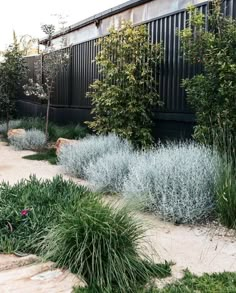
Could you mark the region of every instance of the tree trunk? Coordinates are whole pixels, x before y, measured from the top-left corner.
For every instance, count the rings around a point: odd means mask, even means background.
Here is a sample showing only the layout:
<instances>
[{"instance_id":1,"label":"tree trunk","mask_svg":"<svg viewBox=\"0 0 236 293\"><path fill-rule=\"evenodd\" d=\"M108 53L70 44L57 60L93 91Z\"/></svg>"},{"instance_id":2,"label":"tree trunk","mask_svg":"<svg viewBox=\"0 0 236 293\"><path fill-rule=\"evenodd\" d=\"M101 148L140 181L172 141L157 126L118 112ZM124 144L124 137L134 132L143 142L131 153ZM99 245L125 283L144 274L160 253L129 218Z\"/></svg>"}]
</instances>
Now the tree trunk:
<instances>
[{"instance_id":1,"label":"tree trunk","mask_svg":"<svg viewBox=\"0 0 236 293\"><path fill-rule=\"evenodd\" d=\"M48 133L48 127L49 119L50 105L50 97L48 97L47 105L46 120L45 130L46 140L48 141L49 136Z\"/></svg>"},{"instance_id":2,"label":"tree trunk","mask_svg":"<svg viewBox=\"0 0 236 293\"><path fill-rule=\"evenodd\" d=\"M6 119L7 133L9 130L9 113L7 110L6 115Z\"/></svg>"}]
</instances>

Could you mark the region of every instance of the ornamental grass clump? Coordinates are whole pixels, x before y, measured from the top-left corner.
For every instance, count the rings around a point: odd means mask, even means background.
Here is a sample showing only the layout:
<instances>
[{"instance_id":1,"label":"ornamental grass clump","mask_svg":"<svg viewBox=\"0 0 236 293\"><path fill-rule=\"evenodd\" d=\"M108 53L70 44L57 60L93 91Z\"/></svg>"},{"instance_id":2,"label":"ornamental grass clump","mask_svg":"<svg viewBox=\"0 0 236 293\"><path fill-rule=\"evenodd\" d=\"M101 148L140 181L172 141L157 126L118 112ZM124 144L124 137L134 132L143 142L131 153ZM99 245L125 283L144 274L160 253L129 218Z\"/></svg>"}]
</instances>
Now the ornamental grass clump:
<instances>
[{"instance_id":1,"label":"ornamental grass clump","mask_svg":"<svg viewBox=\"0 0 236 293\"><path fill-rule=\"evenodd\" d=\"M131 200L139 202L146 208L158 214L164 219L180 223L192 223L200 221L212 215L216 205L215 200L216 184L219 174L219 158L217 153L204 146L193 143L181 143L177 144L169 144L165 146L161 146L157 149L141 155L137 162L132 165L128 177L124 182L123 194Z\"/></svg>"},{"instance_id":2,"label":"ornamental grass clump","mask_svg":"<svg viewBox=\"0 0 236 293\"><path fill-rule=\"evenodd\" d=\"M45 147L46 143L46 136L42 131L35 129L29 129L31 130L27 130L24 134L20 135L11 136L9 139L10 144L16 148L16 149L23 150L39 150Z\"/></svg>"},{"instance_id":3,"label":"ornamental grass clump","mask_svg":"<svg viewBox=\"0 0 236 293\"><path fill-rule=\"evenodd\" d=\"M142 225L136 220L132 216L128 210L124 209L115 209L110 206L106 205L97 196L86 196L75 201L74 204L67 207L60 211L60 219L45 237L40 246L44 257L55 262L58 266L68 268L73 272L83 277L89 288L93 288L93 292L137 292L137 288L146 284L152 277L164 277L170 273L170 269L168 264L156 265L143 252L140 246L143 236L144 231Z\"/></svg>"},{"instance_id":4,"label":"ornamental grass clump","mask_svg":"<svg viewBox=\"0 0 236 293\"><path fill-rule=\"evenodd\" d=\"M127 150L109 154L105 154L96 161L89 164L85 170L86 177L92 186L94 190L107 193L118 193L122 191L124 180L128 175L131 164L138 158L138 154L128 149Z\"/></svg>"},{"instance_id":5,"label":"ornamental grass clump","mask_svg":"<svg viewBox=\"0 0 236 293\"><path fill-rule=\"evenodd\" d=\"M65 207L73 202L75 198L81 198L89 195L90 191L83 187L77 185L70 181L63 180L62 177L56 177L51 180L39 180L33 176L27 180L25 179L12 186L7 183L0 183L0 253L11 253L16 252L33 253L37 253L41 247L37 248L37 244L48 231L48 229L58 222L60 215L59 211L61 207Z\"/></svg>"},{"instance_id":6,"label":"ornamental grass clump","mask_svg":"<svg viewBox=\"0 0 236 293\"><path fill-rule=\"evenodd\" d=\"M98 158L99 158L105 154L110 154L122 151L126 152L132 149L131 145L126 141L113 134L106 135L94 136L87 137L77 143L69 144L62 146L61 150L58 156L59 164L62 165L66 172L75 176L86 179L86 169L89 164L96 162Z\"/></svg>"}]
</instances>

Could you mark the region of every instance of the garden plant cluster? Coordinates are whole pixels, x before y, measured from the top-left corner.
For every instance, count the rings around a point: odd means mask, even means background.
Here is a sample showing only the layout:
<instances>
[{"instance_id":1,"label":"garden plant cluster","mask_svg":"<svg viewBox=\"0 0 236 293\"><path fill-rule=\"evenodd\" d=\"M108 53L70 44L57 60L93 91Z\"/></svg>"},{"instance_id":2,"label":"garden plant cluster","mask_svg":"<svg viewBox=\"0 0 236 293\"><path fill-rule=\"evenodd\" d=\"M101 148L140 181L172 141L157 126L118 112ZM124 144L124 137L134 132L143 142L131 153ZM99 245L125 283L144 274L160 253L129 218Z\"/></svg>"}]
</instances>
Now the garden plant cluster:
<instances>
[{"instance_id":1,"label":"garden plant cluster","mask_svg":"<svg viewBox=\"0 0 236 293\"><path fill-rule=\"evenodd\" d=\"M123 22L119 31L112 28L109 35L98 41L99 51L96 60L102 78L91 84L88 94L92 99L94 120L86 123L88 128L73 124L61 126L49 121L50 101L58 70L66 70L68 58L67 52L53 50L47 59L48 65L43 73L47 83L39 85L31 80L23 87L27 94L37 96L37 89L43 92L47 102L46 121L41 118L15 118L15 101L25 76L26 70L17 41L6 52L4 61L0 65L0 117L3 121L0 125L0 133L6 140L8 129L19 128L26 130L21 135L9 137L8 141L15 149L37 151L27 159L45 160L60 165L64 172L87 181L89 188L80 186L59 176L49 180L42 181L33 176L12 186L4 182L0 184L0 253L34 253L45 259L54 261L57 265L79 275L86 282L87 288L75 288L75 292L226 292L235 292L236 278L234 273L204 275L199 278L186 271L184 278L179 282L158 290L154 285L155 278L162 278L171 275L171 263L155 264L143 248L145 229L142 222L135 217L137 211L152 213L163 220L178 224L200 224L215 220L229 228L236 229L236 79L236 21L221 15L220 1L215 0L209 15L205 16L194 7L190 7L186 29L179 32L183 57L193 64L200 63L204 69L202 73L183 81L188 100L196 113L196 124L192 141L154 142L152 135L152 108L163 106L158 97L159 88L153 75L158 74L164 51L162 44L151 44L145 25L133 27L131 23ZM106 203L106 195L122 198L126 205L118 208ZM62 146L57 157L52 145L61 137L74 140ZM53 31L53 26L44 26L50 41ZM209 29L204 29L207 20Z\"/></svg>"}]
</instances>

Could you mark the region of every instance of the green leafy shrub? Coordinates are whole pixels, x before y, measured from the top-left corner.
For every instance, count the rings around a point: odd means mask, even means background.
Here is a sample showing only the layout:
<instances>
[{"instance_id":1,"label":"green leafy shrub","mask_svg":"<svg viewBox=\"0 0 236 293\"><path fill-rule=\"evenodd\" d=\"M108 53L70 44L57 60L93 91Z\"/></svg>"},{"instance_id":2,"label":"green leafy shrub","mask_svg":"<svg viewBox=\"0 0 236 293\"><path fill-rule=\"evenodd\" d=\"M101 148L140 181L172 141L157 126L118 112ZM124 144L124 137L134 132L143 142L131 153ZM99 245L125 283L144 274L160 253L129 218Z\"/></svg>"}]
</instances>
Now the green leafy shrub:
<instances>
[{"instance_id":1,"label":"green leafy shrub","mask_svg":"<svg viewBox=\"0 0 236 293\"><path fill-rule=\"evenodd\" d=\"M137 146L145 146L150 145L153 141L151 133L152 115L152 111L154 107L160 104L158 97L158 86L155 80L154 75L158 73L161 56L162 51L160 45L151 43L149 39L148 31L145 25L134 27L128 22L123 22L120 29L111 28L109 36L100 39L97 45L100 50L96 58L96 63L98 66L102 78L94 82L90 87L90 91L87 95L92 98L94 121L86 123L98 134L107 134L112 132L123 138L130 140Z\"/></svg>"},{"instance_id":2,"label":"green leafy shrub","mask_svg":"<svg viewBox=\"0 0 236 293\"><path fill-rule=\"evenodd\" d=\"M183 83L187 93L188 100L196 112L197 122L194 133L194 137L202 142L213 143L213 133L222 134L221 129L226 128L236 144L236 100L235 100L236 86L236 21L230 18L224 17L221 13L221 1L215 0L213 3L213 8L211 12L207 17L209 30L204 29L206 21L205 16L199 12L198 8L191 7L189 10L190 16L186 29L180 32L184 52L186 57L191 62L203 65L203 73L197 75L190 79L186 79Z\"/></svg>"},{"instance_id":3,"label":"green leafy shrub","mask_svg":"<svg viewBox=\"0 0 236 293\"><path fill-rule=\"evenodd\" d=\"M9 128L9 122L11 117L15 112L15 102L23 81L26 76L26 68L25 61L19 47L15 33L14 34L14 43L8 47L6 51L3 56L3 60L0 64L0 117L6 121L7 132Z\"/></svg>"},{"instance_id":4,"label":"green leafy shrub","mask_svg":"<svg viewBox=\"0 0 236 293\"><path fill-rule=\"evenodd\" d=\"M148 257L140 250L140 241L142 240L144 231L140 223L135 220L126 209L114 209L108 205L104 205L100 199L95 196L86 196L75 201L73 205L68 206L60 212L60 220L45 237L40 246L43 255L48 259L55 261L59 267L67 267L73 272L82 276L90 288L93 288L93 292L135 292L138 287L147 283L152 277L159 276L167 276L170 272L169 264L157 265L150 261Z\"/></svg>"},{"instance_id":5,"label":"green leafy shrub","mask_svg":"<svg viewBox=\"0 0 236 293\"><path fill-rule=\"evenodd\" d=\"M7 183L0 183L0 253L10 253L19 251L29 253L37 253L36 245L47 232L48 229L58 222L60 216L59 211L61 207L65 207L70 204L75 198L79 198L90 195L90 193L86 188L78 186L72 182L63 180L61 177L55 177L52 181L48 180L40 181L33 176L28 180L23 180L12 186Z\"/></svg>"}]
</instances>

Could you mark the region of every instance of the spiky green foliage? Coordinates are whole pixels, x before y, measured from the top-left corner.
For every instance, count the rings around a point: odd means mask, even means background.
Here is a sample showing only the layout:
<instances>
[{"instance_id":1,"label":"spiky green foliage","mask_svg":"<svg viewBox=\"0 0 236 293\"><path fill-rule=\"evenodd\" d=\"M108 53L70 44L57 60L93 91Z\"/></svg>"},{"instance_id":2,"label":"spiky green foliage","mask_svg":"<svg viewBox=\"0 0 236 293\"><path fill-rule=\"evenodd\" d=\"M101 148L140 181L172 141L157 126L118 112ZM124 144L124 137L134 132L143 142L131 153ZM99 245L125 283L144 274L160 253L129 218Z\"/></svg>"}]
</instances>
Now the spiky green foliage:
<instances>
[{"instance_id":1,"label":"spiky green foliage","mask_svg":"<svg viewBox=\"0 0 236 293\"><path fill-rule=\"evenodd\" d=\"M201 293L221 293L225 292L230 293L234 293L236 286L236 273L227 272L210 274L205 273L200 277L193 274L188 271L186 271L184 276L181 280L177 281L173 284L168 285L162 289L149 289L143 290L137 293Z\"/></svg>"},{"instance_id":2,"label":"spiky green foliage","mask_svg":"<svg viewBox=\"0 0 236 293\"><path fill-rule=\"evenodd\" d=\"M140 242L143 238L143 228L141 224L134 219L126 209L113 209L109 206L103 204L99 198L88 196L79 199L67 208L60 212L60 220L57 225L53 227L40 245L43 254L46 258L55 261L60 267L69 267L72 272L77 273L83 277L90 288L93 288L93 292L135 292L138 287L145 284L151 277L160 276L164 276L170 273L170 269L168 264L160 266L153 263L148 258L139 248Z\"/></svg>"},{"instance_id":3,"label":"spiky green foliage","mask_svg":"<svg viewBox=\"0 0 236 293\"><path fill-rule=\"evenodd\" d=\"M9 253L19 251L29 253L35 253L37 250L35 245L39 242L41 238L53 224L57 223L60 217L59 209L68 205L76 198L87 196L90 192L86 189L75 184L69 181L65 181L60 177L55 177L52 181L48 180L42 181L33 176L28 180L23 180L12 186L7 183L0 183L0 252L5 253ZM27 211L27 215L20 215L23 210Z\"/></svg>"}]
</instances>

